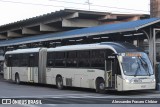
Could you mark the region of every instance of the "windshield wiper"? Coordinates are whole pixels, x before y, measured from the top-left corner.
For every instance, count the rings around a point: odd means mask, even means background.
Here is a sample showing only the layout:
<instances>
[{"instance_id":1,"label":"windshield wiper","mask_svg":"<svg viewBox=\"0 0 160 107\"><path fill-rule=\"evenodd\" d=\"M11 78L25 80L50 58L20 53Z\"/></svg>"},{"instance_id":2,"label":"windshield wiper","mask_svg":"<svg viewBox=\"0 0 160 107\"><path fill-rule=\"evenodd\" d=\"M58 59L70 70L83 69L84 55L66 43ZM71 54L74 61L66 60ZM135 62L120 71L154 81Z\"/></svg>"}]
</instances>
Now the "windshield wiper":
<instances>
[{"instance_id":1,"label":"windshield wiper","mask_svg":"<svg viewBox=\"0 0 160 107\"><path fill-rule=\"evenodd\" d=\"M138 62L138 66L135 73L134 77L136 77L138 72L138 68L140 71L140 65L138 61L137 64Z\"/></svg>"},{"instance_id":2,"label":"windshield wiper","mask_svg":"<svg viewBox=\"0 0 160 107\"><path fill-rule=\"evenodd\" d=\"M149 68L146 61L141 57L139 57L141 64L146 72L145 67L146 65L147 69L147 72L145 73L148 73L149 77L151 75L149 71Z\"/></svg>"}]
</instances>

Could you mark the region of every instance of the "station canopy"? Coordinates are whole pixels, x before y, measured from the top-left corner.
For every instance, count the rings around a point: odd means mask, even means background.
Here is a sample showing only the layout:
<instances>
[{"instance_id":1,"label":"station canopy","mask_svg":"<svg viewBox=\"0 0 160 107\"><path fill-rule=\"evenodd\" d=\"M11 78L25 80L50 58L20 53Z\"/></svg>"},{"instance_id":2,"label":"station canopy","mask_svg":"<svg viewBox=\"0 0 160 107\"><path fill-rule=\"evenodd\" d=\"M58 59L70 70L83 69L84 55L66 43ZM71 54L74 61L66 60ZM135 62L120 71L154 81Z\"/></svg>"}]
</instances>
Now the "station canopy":
<instances>
[{"instance_id":1,"label":"station canopy","mask_svg":"<svg viewBox=\"0 0 160 107\"><path fill-rule=\"evenodd\" d=\"M106 24L98 26L91 27L79 29L68 31L61 32L57 33L54 33L39 35L31 37L27 37L19 38L15 39L5 40L0 41L0 47L6 46L17 45L29 43L41 42L45 41L58 40L79 38L83 37L87 37L91 36L107 34L116 33L121 33L131 31L136 31L140 29L144 28L157 23L160 22L160 18L152 18L148 19L138 20L136 21L124 22L113 24Z\"/></svg>"}]
</instances>

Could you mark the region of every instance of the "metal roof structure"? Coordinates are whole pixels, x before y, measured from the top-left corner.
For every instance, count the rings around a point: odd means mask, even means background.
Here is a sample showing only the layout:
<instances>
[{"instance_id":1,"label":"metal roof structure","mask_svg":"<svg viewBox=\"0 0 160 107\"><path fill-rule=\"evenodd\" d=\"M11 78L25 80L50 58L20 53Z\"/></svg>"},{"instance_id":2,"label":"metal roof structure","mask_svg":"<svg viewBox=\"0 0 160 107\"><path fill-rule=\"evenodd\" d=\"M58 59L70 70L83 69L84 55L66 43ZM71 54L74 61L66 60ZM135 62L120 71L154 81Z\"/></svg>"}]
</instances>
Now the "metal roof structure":
<instances>
[{"instance_id":1,"label":"metal roof structure","mask_svg":"<svg viewBox=\"0 0 160 107\"><path fill-rule=\"evenodd\" d=\"M149 17L149 15L141 14L116 14L105 12L89 11L83 10L66 9L58 11L57 11L42 15L27 19L7 24L0 26L0 40L18 38L30 36L34 36L42 34L54 33L72 30L75 29L83 28L88 27L96 26L104 24L113 23L125 22L127 21L143 19Z\"/></svg>"},{"instance_id":2,"label":"metal roof structure","mask_svg":"<svg viewBox=\"0 0 160 107\"><path fill-rule=\"evenodd\" d=\"M8 40L4 40L0 42L0 47L7 46L23 44L28 43L40 42L45 41L56 40L60 39L60 40L64 39L75 38L85 37L97 35L109 34L114 33L118 33L132 31L136 31L143 28L157 23L160 22L160 18L149 18L151 19L137 20L138 21L125 22L114 24L109 24L103 25L92 27L79 29L68 31L58 33L48 34L40 35L32 37L27 37L14 39Z\"/></svg>"}]
</instances>

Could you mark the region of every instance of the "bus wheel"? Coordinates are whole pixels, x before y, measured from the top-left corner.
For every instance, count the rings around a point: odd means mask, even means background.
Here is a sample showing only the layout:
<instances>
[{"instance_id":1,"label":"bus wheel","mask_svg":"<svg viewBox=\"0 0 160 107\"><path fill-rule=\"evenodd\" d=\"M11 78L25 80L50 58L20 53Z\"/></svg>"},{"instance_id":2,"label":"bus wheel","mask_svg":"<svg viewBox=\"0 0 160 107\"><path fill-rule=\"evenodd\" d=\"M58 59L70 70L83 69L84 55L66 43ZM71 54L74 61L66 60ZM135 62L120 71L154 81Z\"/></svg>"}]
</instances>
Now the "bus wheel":
<instances>
[{"instance_id":1,"label":"bus wheel","mask_svg":"<svg viewBox=\"0 0 160 107\"><path fill-rule=\"evenodd\" d=\"M56 84L57 88L61 90L62 88L63 90L63 81L61 76L58 76L56 79Z\"/></svg>"},{"instance_id":2,"label":"bus wheel","mask_svg":"<svg viewBox=\"0 0 160 107\"><path fill-rule=\"evenodd\" d=\"M103 79L97 79L96 84L96 92L103 93L105 93L105 83Z\"/></svg>"},{"instance_id":3,"label":"bus wheel","mask_svg":"<svg viewBox=\"0 0 160 107\"><path fill-rule=\"evenodd\" d=\"M16 74L15 77L15 82L16 84L20 84L20 79L18 74Z\"/></svg>"}]
</instances>

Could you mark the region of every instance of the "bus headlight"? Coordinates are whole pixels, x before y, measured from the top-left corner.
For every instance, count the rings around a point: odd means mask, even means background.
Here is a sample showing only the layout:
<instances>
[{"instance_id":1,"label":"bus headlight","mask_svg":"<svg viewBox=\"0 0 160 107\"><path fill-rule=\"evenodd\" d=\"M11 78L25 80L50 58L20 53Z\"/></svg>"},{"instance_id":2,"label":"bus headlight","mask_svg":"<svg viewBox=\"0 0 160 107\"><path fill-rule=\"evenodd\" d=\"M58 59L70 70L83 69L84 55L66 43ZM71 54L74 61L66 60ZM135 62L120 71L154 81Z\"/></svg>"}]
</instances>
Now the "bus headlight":
<instances>
[{"instance_id":1,"label":"bus headlight","mask_svg":"<svg viewBox=\"0 0 160 107\"><path fill-rule=\"evenodd\" d=\"M130 81L127 79L125 79L125 82L129 83Z\"/></svg>"}]
</instances>

